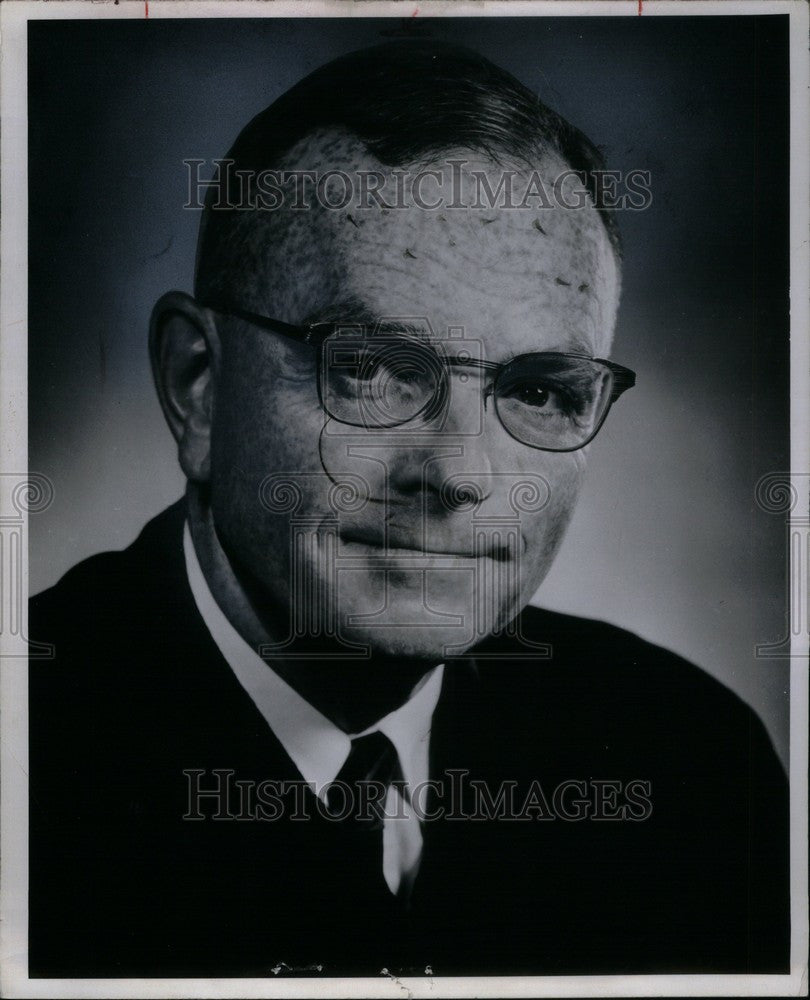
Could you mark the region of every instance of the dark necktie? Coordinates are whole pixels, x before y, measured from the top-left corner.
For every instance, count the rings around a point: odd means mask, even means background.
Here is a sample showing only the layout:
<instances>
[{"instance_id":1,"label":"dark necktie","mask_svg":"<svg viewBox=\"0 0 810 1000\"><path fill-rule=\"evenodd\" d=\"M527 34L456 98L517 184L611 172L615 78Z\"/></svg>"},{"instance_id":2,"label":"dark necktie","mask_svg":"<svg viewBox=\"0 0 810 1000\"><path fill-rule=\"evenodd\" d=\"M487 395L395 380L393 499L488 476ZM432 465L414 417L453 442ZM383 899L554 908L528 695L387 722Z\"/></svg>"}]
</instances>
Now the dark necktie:
<instances>
[{"instance_id":1,"label":"dark necktie","mask_svg":"<svg viewBox=\"0 0 810 1000\"><path fill-rule=\"evenodd\" d=\"M351 752L327 796L328 809L339 819L364 830L382 830L385 802L391 782L403 780L396 750L388 737L378 731L351 740Z\"/></svg>"}]
</instances>

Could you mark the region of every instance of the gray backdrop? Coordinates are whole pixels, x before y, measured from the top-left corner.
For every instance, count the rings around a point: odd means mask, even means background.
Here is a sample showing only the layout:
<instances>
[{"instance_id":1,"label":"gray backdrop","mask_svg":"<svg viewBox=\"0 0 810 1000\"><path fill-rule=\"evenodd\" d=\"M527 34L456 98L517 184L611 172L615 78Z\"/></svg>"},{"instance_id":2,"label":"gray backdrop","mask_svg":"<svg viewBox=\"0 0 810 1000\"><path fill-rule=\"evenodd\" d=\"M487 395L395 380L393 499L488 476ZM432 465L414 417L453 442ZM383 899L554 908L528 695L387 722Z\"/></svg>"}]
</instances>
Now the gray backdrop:
<instances>
[{"instance_id":1,"label":"gray backdrop","mask_svg":"<svg viewBox=\"0 0 810 1000\"><path fill-rule=\"evenodd\" d=\"M639 385L618 404L591 451L588 485L557 562L535 601L551 608L615 622L690 658L731 686L760 711L784 760L787 748L787 663L754 657L754 645L785 634L785 523L755 506L754 485L764 473L788 468L787 197L787 23L783 16L751 18L554 18L390 20L83 21L31 23L29 39L30 245L29 409L31 467L54 480L55 503L31 519L30 574L32 593L52 584L76 561L96 551L126 546L147 519L181 494L183 484L151 384L146 349L147 318L154 299L172 286L190 291L199 212L185 210L185 158L222 156L243 124L307 72L336 55L402 32L420 32L470 45L510 70L602 147L612 169L650 169L654 202L648 211L620 213L627 255L623 299L614 357L638 371Z\"/></svg>"}]
</instances>

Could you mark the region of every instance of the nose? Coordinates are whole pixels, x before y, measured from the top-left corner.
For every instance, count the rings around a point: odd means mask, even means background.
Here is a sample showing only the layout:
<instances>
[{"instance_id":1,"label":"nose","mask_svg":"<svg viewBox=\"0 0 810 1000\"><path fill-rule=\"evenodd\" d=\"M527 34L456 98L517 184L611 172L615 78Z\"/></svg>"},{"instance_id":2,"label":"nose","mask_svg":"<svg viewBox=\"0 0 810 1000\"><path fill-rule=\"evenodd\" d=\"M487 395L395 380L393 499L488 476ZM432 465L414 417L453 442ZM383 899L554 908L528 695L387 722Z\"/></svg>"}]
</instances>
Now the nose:
<instances>
[{"instance_id":1,"label":"nose","mask_svg":"<svg viewBox=\"0 0 810 1000\"><path fill-rule=\"evenodd\" d=\"M406 497L427 493L449 510L460 509L478 505L491 495L493 486L491 453L495 443L492 439L492 417L479 375L451 369L448 373L444 404L429 422L413 430L410 442L398 434L404 445L389 451L389 485L393 496Z\"/></svg>"}]
</instances>

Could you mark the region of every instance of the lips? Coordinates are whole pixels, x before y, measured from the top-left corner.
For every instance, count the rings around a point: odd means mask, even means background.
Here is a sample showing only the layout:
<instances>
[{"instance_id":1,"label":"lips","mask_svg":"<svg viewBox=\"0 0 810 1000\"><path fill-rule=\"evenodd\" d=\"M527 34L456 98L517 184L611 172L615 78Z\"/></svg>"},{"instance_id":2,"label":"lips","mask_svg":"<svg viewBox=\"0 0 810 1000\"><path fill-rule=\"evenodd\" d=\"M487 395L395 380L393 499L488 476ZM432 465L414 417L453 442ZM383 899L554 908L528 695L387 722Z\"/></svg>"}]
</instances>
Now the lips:
<instances>
[{"instance_id":1,"label":"lips","mask_svg":"<svg viewBox=\"0 0 810 1000\"><path fill-rule=\"evenodd\" d=\"M369 528L353 527L341 531L341 539L344 543L357 544L382 550L391 555L401 554L420 555L427 557L440 556L462 558L478 558L484 556L499 559L510 559L509 549L504 545L490 545L482 551L474 551L469 544L446 542L426 547L419 538L411 534L389 529L387 541L382 533Z\"/></svg>"}]
</instances>

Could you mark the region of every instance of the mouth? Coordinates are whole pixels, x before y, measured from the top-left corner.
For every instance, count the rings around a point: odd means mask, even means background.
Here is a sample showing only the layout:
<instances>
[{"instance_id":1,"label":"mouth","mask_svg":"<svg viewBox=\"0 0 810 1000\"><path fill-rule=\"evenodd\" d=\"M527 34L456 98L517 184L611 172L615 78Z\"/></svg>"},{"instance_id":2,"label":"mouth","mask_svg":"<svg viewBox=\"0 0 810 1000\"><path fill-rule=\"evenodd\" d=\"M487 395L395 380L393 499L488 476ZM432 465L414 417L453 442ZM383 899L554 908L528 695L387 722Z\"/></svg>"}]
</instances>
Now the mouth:
<instances>
[{"instance_id":1,"label":"mouth","mask_svg":"<svg viewBox=\"0 0 810 1000\"><path fill-rule=\"evenodd\" d=\"M340 537L341 543L364 547L377 555L389 556L393 558L406 557L473 559L486 557L503 561L512 558L513 553L507 545L487 545L479 550L474 550L468 545L445 545L434 547L427 547L411 536L390 531L387 539L381 534L374 531L355 528L342 531Z\"/></svg>"}]
</instances>

